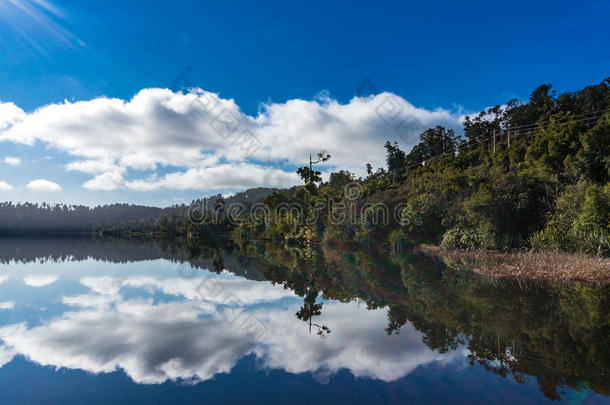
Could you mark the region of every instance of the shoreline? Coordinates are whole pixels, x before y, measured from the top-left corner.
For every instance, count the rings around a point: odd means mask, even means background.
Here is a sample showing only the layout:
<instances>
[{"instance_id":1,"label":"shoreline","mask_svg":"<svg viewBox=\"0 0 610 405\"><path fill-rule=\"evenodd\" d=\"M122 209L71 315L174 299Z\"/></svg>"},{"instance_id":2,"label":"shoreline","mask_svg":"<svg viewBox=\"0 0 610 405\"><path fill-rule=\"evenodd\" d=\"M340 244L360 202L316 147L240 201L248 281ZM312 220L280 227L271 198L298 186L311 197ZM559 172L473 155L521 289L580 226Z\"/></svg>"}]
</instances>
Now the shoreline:
<instances>
[{"instance_id":1,"label":"shoreline","mask_svg":"<svg viewBox=\"0 0 610 405\"><path fill-rule=\"evenodd\" d=\"M508 253L506 252L479 250L447 250L434 246L419 246L414 250L427 254L438 256L444 259L457 260L469 270L476 274L490 278L523 281L579 282L610 282L610 258L600 258L578 253L570 253L558 251L521 251Z\"/></svg>"}]
</instances>

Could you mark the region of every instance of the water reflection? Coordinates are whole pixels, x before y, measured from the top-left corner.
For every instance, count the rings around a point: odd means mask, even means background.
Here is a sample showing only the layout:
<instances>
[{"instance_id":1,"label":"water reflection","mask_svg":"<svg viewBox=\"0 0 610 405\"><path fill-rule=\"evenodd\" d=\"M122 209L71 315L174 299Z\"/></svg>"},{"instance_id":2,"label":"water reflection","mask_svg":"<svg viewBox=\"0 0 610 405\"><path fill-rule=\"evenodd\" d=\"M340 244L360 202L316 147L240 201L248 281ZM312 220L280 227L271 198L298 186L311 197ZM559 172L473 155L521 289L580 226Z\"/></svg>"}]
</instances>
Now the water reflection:
<instances>
[{"instance_id":1,"label":"water reflection","mask_svg":"<svg viewBox=\"0 0 610 405\"><path fill-rule=\"evenodd\" d=\"M123 370L136 383L155 384L171 381L199 383L233 371L240 360L255 355L259 370L280 370L292 374L311 373L322 383L346 369L352 375L387 382L397 381L418 369L432 365L448 367L455 373L477 364L494 374L524 383L534 378L539 390L549 399L559 399L565 391L609 393L610 344L609 286L596 284L559 285L535 283L519 284L481 279L470 274L460 262L414 254L393 256L372 248L367 252L345 246L324 246L304 261L302 253L274 246L209 246L193 254L179 245L151 243L107 243L83 240L43 242L8 241L1 245L0 304L0 366L4 366L20 355L39 365L101 373ZM248 334L240 324L226 320L228 311L239 317L252 316L264 326L262 333Z\"/></svg>"},{"instance_id":2,"label":"water reflection","mask_svg":"<svg viewBox=\"0 0 610 405\"><path fill-rule=\"evenodd\" d=\"M86 288L83 293L58 297L67 308L64 312L36 326L23 323L6 325L0 328L0 338L4 343L0 350L4 363L10 361L9 356L22 355L39 364L59 368L79 369L96 373L122 369L137 383L157 383L178 379L194 382L207 380L219 373L228 373L239 359L255 353L263 368L281 369L292 373L315 372L322 379L345 368L356 376L365 376L388 381L400 378L419 365L435 361L448 362L466 356L464 351L443 355L429 350L422 342L422 335L410 326L403 328L405 337L399 340L387 336L383 330L386 320L386 310L369 311L355 303L345 305L331 302L326 303L322 322L336 326L336 337L323 342L310 336L307 327L295 321L294 315L301 302L294 294L278 285L235 278L227 274L217 275L206 273L200 277L218 277L224 288L235 297L235 301L221 304L234 306L241 311L255 314L265 325L267 332L253 340L237 328L232 327L219 313L217 298L203 295L197 289L197 281L171 277L118 277L108 276L82 277L79 282ZM89 263L85 261L82 269L84 274Z\"/></svg>"},{"instance_id":3,"label":"water reflection","mask_svg":"<svg viewBox=\"0 0 610 405\"><path fill-rule=\"evenodd\" d=\"M316 329L317 335L325 339L331 332L330 328L325 325L314 323L313 322L314 317L321 316L323 303L316 301L318 294L317 292L309 292L305 295L303 304L296 313L296 317L301 320L308 323L309 327L309 332L311 335L312 327Z\"/></svg>"}]
</instances>

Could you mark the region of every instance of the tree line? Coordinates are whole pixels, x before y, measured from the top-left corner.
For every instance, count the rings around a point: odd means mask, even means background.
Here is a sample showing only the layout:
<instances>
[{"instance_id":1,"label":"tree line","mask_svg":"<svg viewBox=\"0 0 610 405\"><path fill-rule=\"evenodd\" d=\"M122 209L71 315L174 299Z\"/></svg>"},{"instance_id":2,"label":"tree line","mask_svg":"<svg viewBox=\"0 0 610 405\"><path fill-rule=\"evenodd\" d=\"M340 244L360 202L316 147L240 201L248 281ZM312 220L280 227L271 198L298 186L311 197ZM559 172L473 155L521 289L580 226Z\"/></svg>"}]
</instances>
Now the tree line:
<instances>
[{"instance_id":1,"label":"tree line","mask_svg":"<svg viewBox=\"0 0 610 405\"><path fill-rule=\"evenodd\" d=\"M398 143L386 143L386 166L375 170L366 163L367 177L359 178L345 170L331 173L328 181L322 182L318 172L306 166L298 170L305 184L294 189L276 191L264 200L271 209L281 203L297 204L302 208L297 217L292 213L281 213L266 224L245 220L232 231L238 236L282 239L296 243L309 243L341 239L366 244L383 240L391 244L430 243L450 248L483 249L548 248L602 255L610 254L610 78L599 84L558 95L547 84L537 87L526 102L511 100L504 105L491 107L474 116L465 118L462 136L441 126L427 129L420 134L418 143L409 152L403 151ZM375 204L401 208L401 217L387 225L365 220L338 224L328 220L333 208L318 202L329 200L346 204L367 205L371 218L375 218ZM356 183L363 189L357 201L344 198L345 185ZM326 206L326 212L312 223L312 211L319 206Z\"/></svg>"}]
</instances>

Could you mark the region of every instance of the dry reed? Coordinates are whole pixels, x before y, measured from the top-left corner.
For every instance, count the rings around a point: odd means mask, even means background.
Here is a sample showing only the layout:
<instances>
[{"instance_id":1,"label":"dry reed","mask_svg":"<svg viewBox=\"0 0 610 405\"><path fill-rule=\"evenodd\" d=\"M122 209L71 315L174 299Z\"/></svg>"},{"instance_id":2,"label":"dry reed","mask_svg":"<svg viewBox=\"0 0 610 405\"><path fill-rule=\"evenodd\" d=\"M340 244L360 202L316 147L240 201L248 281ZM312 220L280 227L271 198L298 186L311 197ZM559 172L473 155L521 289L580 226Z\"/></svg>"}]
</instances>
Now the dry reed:
<instances>
[{"instance_id":1,"label":"dry reed","mask_svg":"<svg viewBox=\"0 0 610 405\"><path fill-rule=\"evenodd\" d=\"M425 246L418 249L422 252L437 255L444 258L460 260L467 268L477 274L497 279L528 280L534 280L560 282L610 282L610 258L599 258L582 254L576 254L553 251L522 251L510 253L480 250L446 250L436 247Z\"/></svg>"}]
</instances>

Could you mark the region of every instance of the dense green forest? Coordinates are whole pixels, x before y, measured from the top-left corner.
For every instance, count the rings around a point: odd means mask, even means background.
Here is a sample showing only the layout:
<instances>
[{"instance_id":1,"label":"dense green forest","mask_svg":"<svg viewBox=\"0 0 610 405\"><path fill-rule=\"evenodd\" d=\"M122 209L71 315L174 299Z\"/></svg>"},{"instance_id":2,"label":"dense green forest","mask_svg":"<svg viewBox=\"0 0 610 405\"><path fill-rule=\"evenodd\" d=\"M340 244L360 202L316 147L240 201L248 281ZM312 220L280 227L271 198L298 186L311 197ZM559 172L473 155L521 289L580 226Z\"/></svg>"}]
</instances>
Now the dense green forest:
<instances>
[{"instance_id":1,"label":"dense green forest","mask_svg":"<svg viewBox=\"0 0 610 405\"><path fill-rule=\"evenodd\" d=\"M234 234L241 239L256 238L281 239L297 243L337 240L352 240L364 245L381 241L396 245L415 243L439 244L447 248L487 249L546 248L608 256L610 247L610 78L600 84L587 87L579 91L556 95L549 85L538 86L524 104L511 99L506 105L492 107L464 121L463 137L438 125L421 133L419 143L407 153L397 144L386 143L387 167L375 171L367 164L368 176L359 179L347 171L333 172L327 182L321 182L320 172L308 166L298 169L305 186L276 192L264 199L269 211L262 222L253 215L228 214ZM298 209L276 209L287 204ZM389 221L379 221L380 216L388 214ZM336 221L338 210L343 211L341 220ZM348 190L358 190L355 198Z\"/></svg>"}]
</instances>

